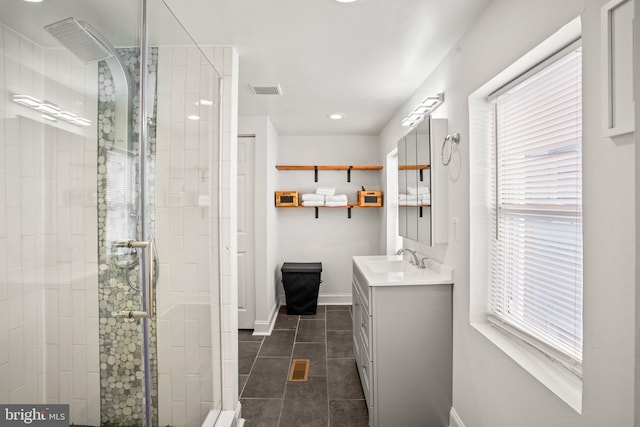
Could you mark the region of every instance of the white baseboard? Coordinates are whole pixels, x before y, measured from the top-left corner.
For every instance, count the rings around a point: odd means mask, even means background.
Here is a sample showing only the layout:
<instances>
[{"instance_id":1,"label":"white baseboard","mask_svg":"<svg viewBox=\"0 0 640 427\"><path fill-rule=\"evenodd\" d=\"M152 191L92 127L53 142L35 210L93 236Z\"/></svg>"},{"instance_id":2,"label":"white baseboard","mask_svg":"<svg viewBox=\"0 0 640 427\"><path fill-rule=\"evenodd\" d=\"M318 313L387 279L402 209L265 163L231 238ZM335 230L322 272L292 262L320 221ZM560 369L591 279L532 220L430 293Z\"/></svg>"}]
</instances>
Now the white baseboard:
<instances>
[{"instance_id":1,"label":"white baseboard","mask_svg":"<svg viewBox=\"0 0 640 427\"><path fill-rule=\"evenodd\" d=\"M318 305L352 305L352 293L346 294L319 294L318 299Z\"/></svg>"},{"instance_id":2,"label":"white baseboard","mask_svg":"<svg viewBox=\"0 0 640 427\"><path fill-rule=\"evenodd\" d=\"M453 407L452 407L450 411L449 422L449 426L452 427L465 427L465 426L461 419Z\"/></svg>"},{"instance_id":3,"label":"white baseboard","mask_svg":"<svg viewBox=\"0 0 640 427\"><path fill-rule=\"evenodd\" d=\"M352 305L352 294L324 294L320 293L318 296L318 305ZM286 305L286 299L285 295L279 295L279 300L281 305Z\"/></svg>"},{"instance_id":4,"label":"white baseboard","mask_svg":"<svg viewBox=\"0 0 640 427\"><path fill-rule=\"evenodd\" d=\"M270 336L275 324L277 317L279 306L278 304L274 304L274 305L268 319L263 321L257 320L254 323L254 330L253 335L260 336Z\"/></svg>"}]
</instances>

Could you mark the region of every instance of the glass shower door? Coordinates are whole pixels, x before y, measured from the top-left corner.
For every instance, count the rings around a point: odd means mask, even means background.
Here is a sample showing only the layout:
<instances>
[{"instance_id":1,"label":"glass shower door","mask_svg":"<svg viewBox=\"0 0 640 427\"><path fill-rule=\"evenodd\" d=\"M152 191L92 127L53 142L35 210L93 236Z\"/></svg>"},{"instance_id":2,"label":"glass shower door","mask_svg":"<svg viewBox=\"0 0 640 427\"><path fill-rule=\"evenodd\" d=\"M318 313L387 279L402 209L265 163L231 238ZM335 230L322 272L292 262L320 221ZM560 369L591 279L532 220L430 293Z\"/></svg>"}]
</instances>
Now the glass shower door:
<instances>
[{"instance_id":1,"label":"glass shower door","mask_svg":"<svg viewBox=\"0 0 640 427\"><path fill-rule=\"evenodd\" d=\"M136 125L131 129L133 143L125 151L118 141L105 151L105 247L101 251L107 259L104 284L109 330L101 331L101 340L116 332L116 336L101 348L101 356L116 362L104 372L109 381L103 383L103 422L115 413L114 423L127 426L127 421L118 420L121 411L135 420L148 419L147 425L200 426L208 415L212 419L221 410L221 356L219 267L218 254L218 200L219 149L220 79L210 60L217 54L214 46L197 46L162 0L148 0L148 46L137 49L119 49L135 80L146 90L133 99L132 117ZM144 141L145 149L139 149L138 140ZM106 109L101 116L110 116Z\"/></svg>"},{"instance_id":2,"label":"glass shower door","mask_svg":"<svg viewBox=\"0 0 640 427\"><path fill-rule=\"evenodd\" d=\"M219 188L220 160L219 155L220 77L212 63L215 58L221 64L223 48L203 45L198 46L162 0L149 0L149 64L156 64L155 69L149 68L148 85L157 87L155 92L149 91L148 106L155 105L155 116L148 119L150 160L149 165L149 196L151 229L155 231L160 272L156 289L156 335L152 338L157 352L157 387L151 387L158 392L158 425L199 427L207 417L214 421L221 408L222 385L221 374L221 316L219 242Z\"/></svg>"},{"instance_id":3,"label":"glass shower door","mask_svg":"<svg viewBox=\"0 0 640 427\"><path fill-rule=\"evenodd\" d=\"M221 48L196 46L162 0L149 0L149 48L140 49L141 1L126 2L126 10L114 8L111 3L62 0L37 4L19 1L0 16L0 94L0 182L0 403L69 405L69 424L88 426L140 426L145 425L200 426L207 416L214 419L221 407L221 344L218 233L220 79L210 58L222 58ZM155 308L155 318L144 317L148 308ZM148 145L141 150L138 144L141 137Z\"/></svg>"}]
</instances>

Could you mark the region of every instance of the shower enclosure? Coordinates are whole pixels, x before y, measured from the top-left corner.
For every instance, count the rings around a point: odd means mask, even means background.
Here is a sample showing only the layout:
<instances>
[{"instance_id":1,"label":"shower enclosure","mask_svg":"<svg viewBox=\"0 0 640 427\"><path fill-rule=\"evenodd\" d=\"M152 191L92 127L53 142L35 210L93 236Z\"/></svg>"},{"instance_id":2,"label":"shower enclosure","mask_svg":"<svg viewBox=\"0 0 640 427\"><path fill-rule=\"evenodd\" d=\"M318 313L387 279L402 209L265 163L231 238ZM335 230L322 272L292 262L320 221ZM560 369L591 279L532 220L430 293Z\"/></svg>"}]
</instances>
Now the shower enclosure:
<instances>
[{"instance_id":1,"label":"shower enclosure","mask_svg":"<svg viewBox=\"0 0 640 427\"><path fill-rule=\"evenodd\" d=\"M212 62L220 48L197 46L163 0L118 1L108 2L95 0L30 3L18 0L0 7L0 249L0 405L69 404L70 424L98 426L200 426L207 416L214 417L221 409L221 350L219 242L220 77Z\"/></svg>"}]
</instances>

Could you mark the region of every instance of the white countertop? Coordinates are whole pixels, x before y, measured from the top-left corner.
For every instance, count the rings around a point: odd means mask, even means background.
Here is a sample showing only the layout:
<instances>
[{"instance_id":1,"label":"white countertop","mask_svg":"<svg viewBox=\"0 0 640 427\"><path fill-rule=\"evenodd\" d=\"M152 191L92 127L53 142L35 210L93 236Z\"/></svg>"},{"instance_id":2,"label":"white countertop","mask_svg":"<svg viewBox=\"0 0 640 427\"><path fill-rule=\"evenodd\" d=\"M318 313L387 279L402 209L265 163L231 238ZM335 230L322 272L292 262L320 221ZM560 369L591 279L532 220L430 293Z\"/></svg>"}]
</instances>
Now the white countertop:
<instances>
[{"instance_id":1,"label":"white countertop","mask_svg":"<svg viewBox=\"0 0 640 427\"><path fill-rule=\"evenodd\" d=\"M354 256L353 259L354 264L360 271L364 275L370 286L419 285L430 285L453 284L453 269L449 266L434 261L430 259L427 262L427 268L423 269L419 269L403 259L402 255L382 255L378 256Z\"/></svg>"}]
</instances>

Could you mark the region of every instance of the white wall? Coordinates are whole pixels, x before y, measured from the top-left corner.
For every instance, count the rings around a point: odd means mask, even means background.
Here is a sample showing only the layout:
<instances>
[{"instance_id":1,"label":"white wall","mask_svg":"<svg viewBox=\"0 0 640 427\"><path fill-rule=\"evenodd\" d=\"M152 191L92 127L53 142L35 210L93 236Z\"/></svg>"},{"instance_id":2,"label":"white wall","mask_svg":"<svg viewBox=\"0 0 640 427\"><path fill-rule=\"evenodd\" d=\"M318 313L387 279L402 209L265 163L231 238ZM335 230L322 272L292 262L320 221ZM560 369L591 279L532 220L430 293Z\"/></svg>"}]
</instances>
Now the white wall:
<instances>
[{"instance_id":1,"label":"white wall","mask_svg":"<svg viewBox=\"0 0 640 427\"><path fill-rule=\"evenodd\" d=\"M368 209L352 209L352 219L347 219L347 209L319 209L319 218L315 220L314 209L276 209L278 229L277 239L278 245L276 270L278 275L283 262L322 262L323 267L319 303L351 303L351 256L378 254L381 240L382 209L372 208ZM277 160L279 165L332 165L385 164L378 156L378 138L369 136L288 136L280 136ZM337 194L347 194L350 203L356 202L356 192L363 186L369 190L380 189L382 174L378 171L351 171L351 183L347 182L346 171L319 171L319 180L315 184L313 171L278 171L277 176L277 190L296 190L300 193L313 192L320 186L334 186ZM280 294L284 296L280 276L277 285Z\"/></svg>"},{"instance_id":2,"label":"white wall","mask_svg":"<svg viewBox=\"0 0 640 427\"><path fill-rule=\"evenodd\" d=\"M213 57L209 57L221 75L221 119L220 123L221 165L220 181L222 216L220 223L219 251L220 255L222 312L221 321L222 343L222 378L220 378L223 387L222 406L223 411L235 411L239 416L238 363L238 352L237 339L238 335L237 320L238 301L237 288L237 148L238 122L238 54L235 47L217 47ZM214 385L220 382L214 377Z\"/></svg>"},{"instance_id":3,"label":"white wall","mask_svg":"<svg viewBox=\"0 0 640 427\"><path fill-rule=\"evenodd\" d=\"M634 412L635 284L635 154L631 136L614 141L601 138L600 49L600 9L606 0L531 1L523 0L494 0L482 14L473 26L390 122L382 132L380 159L393 148L404 131L400 125L401 118L426 95L444 91L447 99L436 115L448 118L450 132L460 132L462 138L458 152L450 169L450 215L459 218L459 240L451 242L445 252L418 246L423 253L453 265L455 270L454 315L453 406L467 427L495 427L516 425L520 427L559 426L599 427L606 425L633 426ZM576 16L582 16L584 121L583 146L584 249L584 326L583 415L578 414L469 325L470 286L469 261L469 127L468 96Z\"/></svg>"},{"instance_id":4,"label":"white wall","mask_svg":"<svg viewBox=\"0 0 640 427\"><path fill-rule=\"evenodd\" d=\"M255 240L255 272L254 279L255 313L254 332L264 334L269 333L275 318L278 305L276 294L276 279L274 271L276 262L278 224L276 220L276 211L273 201L273 195L276 183L276 155L280 136L267 116L240 116L239 120L238 135L255 136L254 146L255 176L254 188L255 200L254 222Z\"/></svg>"}]
</instances>

